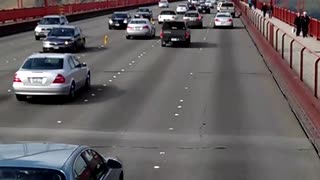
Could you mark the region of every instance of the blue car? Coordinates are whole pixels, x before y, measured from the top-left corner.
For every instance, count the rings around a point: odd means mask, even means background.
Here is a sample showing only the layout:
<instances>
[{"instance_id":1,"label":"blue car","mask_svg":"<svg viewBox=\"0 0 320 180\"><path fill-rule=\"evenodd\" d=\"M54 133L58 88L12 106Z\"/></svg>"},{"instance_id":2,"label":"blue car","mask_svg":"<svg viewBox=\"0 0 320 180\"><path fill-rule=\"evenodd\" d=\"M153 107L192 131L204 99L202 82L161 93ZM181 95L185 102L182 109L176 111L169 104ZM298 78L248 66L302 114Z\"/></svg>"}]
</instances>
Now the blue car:
<instances>
[{"instance_id":1,"label":"blue car","mask_svg":"<svg viewBox=\"0 0 320 180\"><path fill-rule=\"evenodd\" d=\"M86 146L79 145L61 144L39 143L23 143L21 144L0 144L0 179L9 180L13 180L17 179L22 180L123 180L124 176L122 163L117 158L104 158L94 150Z\"/></svg>"}]
</instances>

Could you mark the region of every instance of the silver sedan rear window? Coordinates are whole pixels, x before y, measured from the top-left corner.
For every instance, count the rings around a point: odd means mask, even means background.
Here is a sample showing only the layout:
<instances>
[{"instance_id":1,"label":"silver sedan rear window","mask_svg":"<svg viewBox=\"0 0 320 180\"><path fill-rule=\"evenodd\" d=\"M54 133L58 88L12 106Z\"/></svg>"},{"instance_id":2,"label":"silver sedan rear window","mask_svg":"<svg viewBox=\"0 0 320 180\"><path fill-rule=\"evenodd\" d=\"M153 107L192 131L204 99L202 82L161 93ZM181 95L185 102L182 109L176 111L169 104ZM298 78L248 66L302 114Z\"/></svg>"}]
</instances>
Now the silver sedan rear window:
<instances>
[{"instance_id":1,"label":"silver sedan rear window","mask_svg":"<svg viewBox=\"0 0 320 180\"><path fill-rule=\"evenodd\" d=\"M22 67L22 69L35 70L52 70L63 69L63 65L64 59L60 58L31 58L27 60Z\"/></svg>"},{"instance_id":2,"label":"silver sedan rear window","mask_svg":"<svg viewBox=\"0 0 320 180\"><path fill-rule=\"evenodd\" d=\"M139 20L141 21L135 20L131 21L130 20L130 24L148 24L146 23L148 22L144 21Z\"/></svg>"}]
</instances>

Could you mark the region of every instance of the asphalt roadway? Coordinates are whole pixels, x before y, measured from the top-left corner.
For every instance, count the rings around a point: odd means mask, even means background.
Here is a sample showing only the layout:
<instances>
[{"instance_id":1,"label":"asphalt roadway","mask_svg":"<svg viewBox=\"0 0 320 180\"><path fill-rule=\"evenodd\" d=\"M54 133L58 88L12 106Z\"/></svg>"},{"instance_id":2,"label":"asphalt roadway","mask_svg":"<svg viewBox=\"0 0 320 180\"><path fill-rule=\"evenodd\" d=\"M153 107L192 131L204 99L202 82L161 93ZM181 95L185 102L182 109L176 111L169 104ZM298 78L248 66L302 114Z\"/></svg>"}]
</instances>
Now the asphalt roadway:
<instances>
[{"instance_id":1,"label":"asphalt roadway","mask_svg":"<svg viewBox=\"0 0 320 180\"><path fill-rule=\"evenodd\" d=\"M122 30L107 30L107 17L100 17L76 22L88 37L88 50L76 54L91 67L93 88L88 92L80 92L74 103L64 103L54 98L46 98L25 102L17 102L11 89L13 74L29 54L41 50L41 42L36 42L31 32L0 38L0 52L1 56L0 67L0 141L6 143L21 141L44 141L64 143L85 144L95 147L98 151L107 156L117 156L122 159L125 165L125 178L132 180L212 180L318 180L320 176L320 166L319 159L262 59L240 20L235 18L235 29L212 29L213 14L204 15L204 29L192 29L192 44L190 48L161 48L159 38L148 40L126 40ZM103 37L108 34L110 42L106 47L102 47ZM154 17L161 11L154 5ZM158 34L160 26L157 23Z\"/></svg>"}]
</instances>

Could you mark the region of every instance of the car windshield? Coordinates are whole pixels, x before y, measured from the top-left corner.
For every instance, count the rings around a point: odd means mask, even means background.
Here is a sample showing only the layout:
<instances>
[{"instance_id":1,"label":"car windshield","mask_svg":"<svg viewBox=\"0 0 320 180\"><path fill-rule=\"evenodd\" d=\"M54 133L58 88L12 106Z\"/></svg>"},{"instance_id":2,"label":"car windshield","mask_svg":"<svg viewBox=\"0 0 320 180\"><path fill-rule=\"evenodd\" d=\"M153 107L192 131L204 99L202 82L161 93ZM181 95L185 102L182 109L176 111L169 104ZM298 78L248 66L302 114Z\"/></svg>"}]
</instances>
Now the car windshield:
<instances>
[{"instance_id":1,"label":"car windshield","mask_svg":"<svg viewBox=\"0 0 320 180\"><path fill-rule=\"evenodd\" d=\"M58 18L42 18L39 23L39 24L44 25L53 25L60 24L60 19Z\"/></svg>"},{"instance_id":2,"label":"car windshield","mask_svg":"<svg viewBox=\"0 0 320 180\"><path fill-rule=\"evenodd\" d=\"M224 3L220 6L225 7L233 7L233 4L231 3Z\"/></svg>"},{"instance_id":3,"label":"car windshield","mask_svg":"<svg viewBox=\"0 0 320 180\"><path fill-rule=\"evenodd\" d=\"M46 169L25 168L15 168L9 167L11 168L0 168L0 179L3 180L66 180L65 176L61 173L59 171Z\"/></svg>"},{"instance_id":4,"label":"car windshield","mask_svg":"<svg viewBox=\"0 0 320 180\"><path fill-rule=\"evenodd\" d=\"M163 24L163 29L178 30L186 30L186 26L185 26L184 22L167 22Z\"/></svg>"},{"instance_id":5,"label":"car windshield","mask_svg":"<svg viewBox=\"0 0 320 180\"><path fill-rule=\"evenodd\" d=\"M112 18L123 18L124 19L128 17L128 15L126 14L120 13L118 14L114 14L113 13Z\"/></svg>"},{"instance_id":6,"label":"car windshield","mask_svg":"<svg viewBox=\"0 0 320 180\"><path fill-rule=\"evenodd\" d=\"M149 12L149 9L145 8L140 8L142 9L138 9L138 12Z\"/></svg>"},{"instance_id":7,"label":"car windshield","mask_svg":"<svg viewBox=\"0 0 320 180\"><path fill-rule=\"evenodd\" d=\"M197 17L200 16L196 13L187 13L186 12L185 17Z\"/></svg>"},{"instance_id":8,"label":"car windshield","mask_svg":"<svg viewBox=\"0 0 320 180\"><path fill-rule=\"evenodd\" d=\"M142 20L132 20L132 22L131 20L129 24L147 24L147 22Z\"/></svg>"},{"instance_id":9,"label":"car windshield","mask_svg":"<svg viewBox=\"0 0 320 180\"><path fill-rule=\"evenodd\" d=\"M175 15L177 14L173 11L163 11L159 14L162 15Z\"/></svg>"},{"instance_id":10,"label":"car windshield","mask_svg":"<svg viewBox=\"0 0 320 180\"><path fill-rule=\"evenodd\" d=\"M63 65L64 59L62 58L49 58L43 57L45 58L31 58L26 61L22 67L22 69L33 70L54 70L63 69Z\"/></svg>"},{"instance_id":11,"label":"car windshield","mask_svg":"<svg viewBox=\"0 0 320 180\"><path fill-rule=\"evenodd\" d=\"M66 37L70 37L74 36L75 30L71 28L53 28L48 35L49 36L53 36Z\"/></svg>"},{"instance_id":12,"label":"car windshield","mask_svg":"<svg viewBox=\"0 0 320 180\"><path fill-rule=\"evenodd\" d=\"M217 17L229 17L227 18L231 17L229 14L217 14L216 18Z\"/></svg>"}]
</instances>

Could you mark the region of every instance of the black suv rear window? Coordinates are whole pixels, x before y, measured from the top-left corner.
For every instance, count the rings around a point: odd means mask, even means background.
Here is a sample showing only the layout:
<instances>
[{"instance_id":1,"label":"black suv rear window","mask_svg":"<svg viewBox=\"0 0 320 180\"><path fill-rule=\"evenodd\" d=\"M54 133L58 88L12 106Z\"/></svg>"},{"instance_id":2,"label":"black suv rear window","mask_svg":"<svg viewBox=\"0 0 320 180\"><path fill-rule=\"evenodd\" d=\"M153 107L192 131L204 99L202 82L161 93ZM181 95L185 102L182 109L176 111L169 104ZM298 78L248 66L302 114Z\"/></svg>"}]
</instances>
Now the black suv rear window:
<instances>
[{"instance_id":1,"label":"black suv rear window","mask_svg":"<svg viewBox=\"0 0 320 180\"><path fill-rule=\"evenodd\" d=\"M186 27L184 22L166 22L164 23L162 28L165 30L186 30Z\"/></svg>"},{"instance_id":2,"label":"black suv rear window","mask_svg":"<svg viewBox=\"0 0 320 180\"><path fill-rule=\"evenodd\" d=\"M177 14L173 11L163 11L159 14L162 15L175 15Z\"/></svg>"},{"instance_id":3,"label":"black suv rear window","mask_svg":"<svg viewBox=\"0 0 320 180\"><path fill-rule=\"evenodd\" d=\"M220 6L225 7L234 7L233 3L224 3Z\"/></svg>"}]
</instances>

